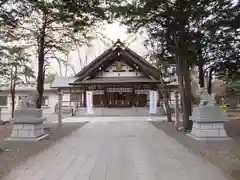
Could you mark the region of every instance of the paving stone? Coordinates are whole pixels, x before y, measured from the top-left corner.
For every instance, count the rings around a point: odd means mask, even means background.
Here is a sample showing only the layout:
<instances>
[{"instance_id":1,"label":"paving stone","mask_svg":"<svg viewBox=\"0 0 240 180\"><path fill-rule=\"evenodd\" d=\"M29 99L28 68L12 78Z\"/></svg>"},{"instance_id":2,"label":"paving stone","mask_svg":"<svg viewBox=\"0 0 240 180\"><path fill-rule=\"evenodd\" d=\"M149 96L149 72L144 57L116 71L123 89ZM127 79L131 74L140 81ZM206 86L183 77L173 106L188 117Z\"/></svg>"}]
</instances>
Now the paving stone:
<instances>
[{"instance_id":1,"label":"paving stone","mask_svg":"<svg viewBox=\"0 0 240 180\"><path fill-rule=\"evenodd\" d=\"M100 157L97 162L91 174L90 179L91 180L104 180L106 179L107 165L107 156L104 151L101 155L100 153Z\"/></svg>"},{"instance_id":2,"label":"paving stone","mask_svg":"<svg viewBox=\"0 0 240 180\"><path fill-rule=\"evenodd\" d=\"M88 157L80 155L78 156L77 156L73 162L63 174L59 180L64 180L68 179L69 180L74 180L74 179L77 175L81 168L85 162L87 158Z\"/></svg>"},{"instance_id":3,"label":"paving stone","mask_svg":"<svg viewBox=\"0 0 240 180\"><path fill-rule=\"evenodd\" d=\"M174 139L168 136L163 132L157 129L152 124L141 121L132 121L130 116L129 119L122 122L110 122L104 121L89 123L69 136L59 141L54 145L41 153L35 157L31 158L25 163L13 170L4 180L163 180L183 179L186 180L200 180L204 179L219 180L227 180L218 168L211 164L206 160L192 154Z\"/></svg>"},{"instance_id":4,"label":"paving stone","mask_svg":"<svg viewBox=\"0 0 240 180\"><path fill-rule=\"evenodd\" d=\"M89 176L90 177L95 166L98 159L98 157L96 156L89 156L86 161L85 161L83 165L78 173L78 174L86 176Z\"/></svg>"}]
</instances>

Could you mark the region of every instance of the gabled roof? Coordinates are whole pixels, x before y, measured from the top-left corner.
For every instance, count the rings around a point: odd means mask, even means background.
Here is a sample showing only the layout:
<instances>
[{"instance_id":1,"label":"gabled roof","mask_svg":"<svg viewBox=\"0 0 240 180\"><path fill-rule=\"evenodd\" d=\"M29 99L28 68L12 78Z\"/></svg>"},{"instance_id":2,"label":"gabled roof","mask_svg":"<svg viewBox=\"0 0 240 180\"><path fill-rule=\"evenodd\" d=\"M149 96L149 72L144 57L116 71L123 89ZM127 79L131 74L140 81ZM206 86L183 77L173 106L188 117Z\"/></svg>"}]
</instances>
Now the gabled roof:
<instances>
[{"instance_id":1,"label":"gabled roof","mask_svg":"<svg viewBox=\"0 0 240 180\"><path fill-rule=\"evenodd\" d=\"M37 85L34 83L22 83L20 84L16 84L16 92L23 92L32 91L36 90ZM10 84L2 84L4 85L0 85L0 92L3 92L1 91L5 92L10 91ZM54 88L53 90L50 83L44 83L44 90L47 91L54 91Z\"/></svg>"},{"instance_id":2,"label":"gabled roof","mask_svg":"<svg viewBox=\"0 0 240 180\"><path fill-rule=\"evenodd\" d=\"M69 84L72 83L78 79L77 77L56 77L54 81L52 82L51 87L52 88L66 88L73 87Z\"/></svg>"},{"instance_id":3,"label":"gabled roof","mask_svg":"<svg viewBox=\"0 0 240 180\"><path fill-rule=\"evenodd\" d=\"M113 77L99 77L95 78L86 80L78 81L77 81L73 83L69 83L70 85L72 84L76 85L89 84L108 84L129 83L160 83L160 81L158 80L154 80L144 77L117 77L119 78Z\"/></svg>"},{"instance_id":4,"label":"gabled roof","mask_svg":"<svg viewBox=\"0 0 240 180\"><path fill-rule=\"evenodd\" d=\"M151 77L153 79L158 80L160 77L160 73L158 69L153 66L147 61L136 53L130 49L124 46L124 44L119 40L115 43L103 53L98 57L95 59L79 72L75 77L78 78L78 81L81 81L87 78L87 77L91 77L95 75L96 73L109 67L116 59L120 59L133 68L134 68L138 67L141 72L147 76Z\"/></svg>"}]
</instances>

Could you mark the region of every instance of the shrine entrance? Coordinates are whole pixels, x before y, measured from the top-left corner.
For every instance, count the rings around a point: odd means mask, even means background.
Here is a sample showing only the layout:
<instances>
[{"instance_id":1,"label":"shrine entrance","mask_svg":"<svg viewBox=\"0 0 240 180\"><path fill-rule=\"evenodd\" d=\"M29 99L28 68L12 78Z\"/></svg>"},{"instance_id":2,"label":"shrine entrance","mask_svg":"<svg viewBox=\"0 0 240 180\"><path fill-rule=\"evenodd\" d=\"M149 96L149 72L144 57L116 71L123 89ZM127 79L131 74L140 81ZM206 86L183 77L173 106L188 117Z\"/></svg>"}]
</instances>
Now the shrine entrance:
<instances>
[{"instance_id":1,"label":"shrine entrance","mask_svg":"<svg viewBox=\"0 0 240 180\"><path fill-rule=\"evenodd\" d=\"M126 92L108 92L107 95L108 101L108 105L106 106L111 107L131 107L132 105L131 99L132 95L132 93Z\"/></svg>"}]
</instances>

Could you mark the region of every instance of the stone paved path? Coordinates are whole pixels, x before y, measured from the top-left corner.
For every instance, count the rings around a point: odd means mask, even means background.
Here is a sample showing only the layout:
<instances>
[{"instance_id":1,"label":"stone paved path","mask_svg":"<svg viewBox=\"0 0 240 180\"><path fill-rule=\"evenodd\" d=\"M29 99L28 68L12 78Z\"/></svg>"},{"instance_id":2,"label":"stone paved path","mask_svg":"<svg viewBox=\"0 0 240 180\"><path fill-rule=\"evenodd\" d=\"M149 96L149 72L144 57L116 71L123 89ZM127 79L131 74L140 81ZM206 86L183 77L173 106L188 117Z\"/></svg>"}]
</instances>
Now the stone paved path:
<instances>
[{"instance_id":1,"label":"stone paved path","mask_svg":"<svg viewBox=\"0 0 240 180\"><path fill-rule=\"evenodd\" d=\"M111 122L89 123L80 129L37 156L32 158L8 175L4 180L201 180L205 179L210 180L226 180L221 173L219 169L199 157L195 156L189 152L176 141L168 136L163 132L155 128L152 124L145 122L128 122Z\"/></svg>"},{"instance_id":2,"label":"stone paved path","mask_svg":"<svg viewBox=\"0 0 240 180\"><path fill-rule=\"evenodd\" d=\"M167 120L167 117L165 116L152 116L154 117L146 116L134 116L110 117L109 116L105 117L101 116L102 117L94 117L96 116L87 117L81 116L83 117L69 117L63 118L62 122L64 123L79 122L122 122L126 121L129 122L129 120L134 121L138 121L136 122L143 121L149 121L149 118L152 121L162 121ZM56 117L53 121L50 122L54 123L58 123L58 121Z\"/></svg>"}]
</instances>

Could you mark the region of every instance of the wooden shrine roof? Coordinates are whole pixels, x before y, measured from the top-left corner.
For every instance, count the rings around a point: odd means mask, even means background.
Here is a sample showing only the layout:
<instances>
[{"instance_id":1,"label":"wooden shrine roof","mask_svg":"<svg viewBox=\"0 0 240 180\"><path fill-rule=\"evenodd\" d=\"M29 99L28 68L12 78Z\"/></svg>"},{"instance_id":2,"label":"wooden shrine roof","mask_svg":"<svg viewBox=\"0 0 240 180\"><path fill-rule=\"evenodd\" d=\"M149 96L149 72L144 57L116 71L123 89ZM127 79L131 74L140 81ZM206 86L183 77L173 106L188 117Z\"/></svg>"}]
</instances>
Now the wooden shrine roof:
<instances>
[{"instance_id":1,"label":"wooden shrine roof","mask_svg":"<svg viewBox=\"0 0 240 180\"><path fill-rule=\"evenodd\" d=\"M79 85L85 85L90 84L88 85L95 84L93 85L100 84L123 84L130 83L134 84L134 83L138 84L142 83L153 84L157 84L159 88L166 87L172 89L178 88L178 85L176 84L166 84L168 85L163 84L158 80L153 80L148 78L142 77L117 77L119 78L111 77L104 77L85 80L81 81L77 81L77 78L75 77L57 77L53 83L52 82L51 88L69 88L74 87L74 85L78 86Z\"/></svg>"},{"instance_id":2,"label":"wooden shrine roof","mask_svg":"<svg viewBox=\"0 0 240 180\"><path fill-rule=\"evenodd\" d=\"M154 83L160 86L167 86L161 83L160 78L160 71L146 60L136 53L127 47L119 40L109 48L85 67L78 73L73 77L57 77L54 81L51 86L53 88L69 88L75 85L98 84L106 84L135 83ZM142 73L144 77L100 77L96 77L97 73L98 73L106 69L117 60L123 61L132 68L136 69ZM174 88L174 87L167 85L168 86Z\"/></svg>"},{"instance_id":3,"label":"wooden shrine roof","mask_svg":"<svg viewBox=\"0 0 240 180\"><path fill-rule=\"evenodd\" d=\"M89 80L76 81L73 83L69 83L73 85L82 84L111 84L128 83L155 83L160 84L162 83L158 80L153 80L148 78L142 77L111 77L98 77L100 78L87 79Z\"/></svg>"},{"instance_id":4,"label":"wooden shrine roof","mask_svg":"<svg viewBox=\"0 0 240 180\"><path fill-rule=\"evenodd\" d=\"M141 72L147 76L145 77L151 77L154 79L158 80L160 77L160 71L146 60L133 51L127 47L125 47L123 43L119 40L114 44L114 45L109 48L103 53L98 57L95 59L79 72L75 77L79 77L79 80L83 80L87 78L88 77L92 77L97 73L107 68L117 59L121 59L123 61L127 64L134 68L138 67Z\"/></svg>"}]
</instances>

